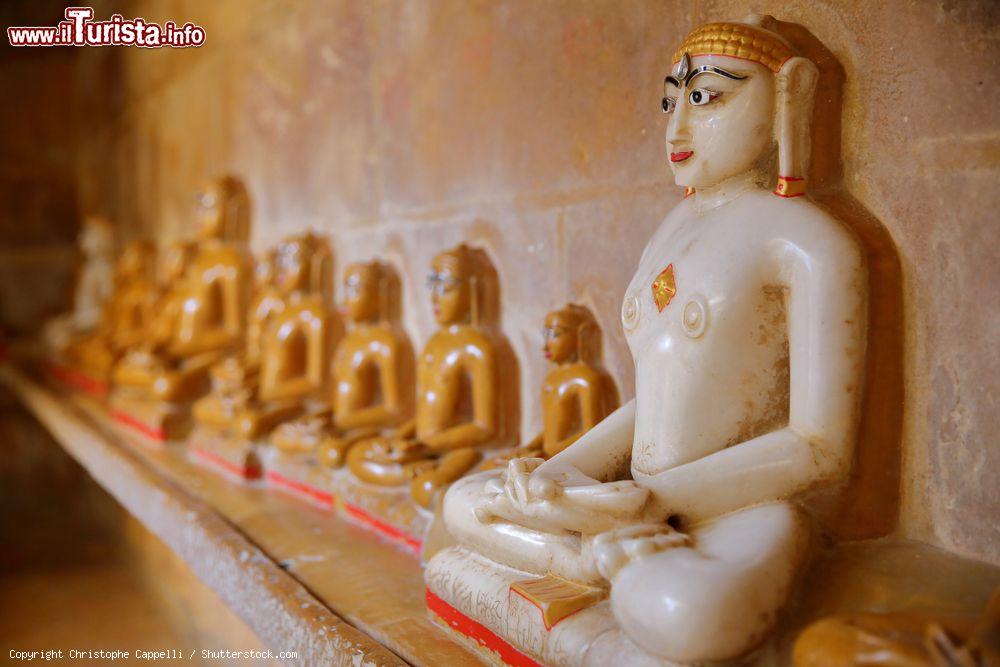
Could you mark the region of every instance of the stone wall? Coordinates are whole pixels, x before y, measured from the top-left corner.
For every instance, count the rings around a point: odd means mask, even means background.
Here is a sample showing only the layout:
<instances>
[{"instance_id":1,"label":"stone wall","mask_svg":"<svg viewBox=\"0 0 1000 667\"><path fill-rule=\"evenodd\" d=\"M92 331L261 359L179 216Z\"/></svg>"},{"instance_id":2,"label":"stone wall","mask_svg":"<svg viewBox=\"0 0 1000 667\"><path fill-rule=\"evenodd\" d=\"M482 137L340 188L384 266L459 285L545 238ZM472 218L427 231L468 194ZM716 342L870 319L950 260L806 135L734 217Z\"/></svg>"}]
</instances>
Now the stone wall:
<instances>
[{"instance_id":1,"label":"stone wall","mask_svg":"<svg viewBox=\"0 0 1000 667\"><path fill-rule=\"evenodd\" d=\"M113 113L93 117L81 142L77 187L83 207L115 216L129 235L143 230L163 241L192 231L194 191L205 178L227 171L245 178L255 201L253 244L258 252L290 232L310 228L332 235L341 269L350 260L380 256L395 264L403 277L405 323L418 346L434 328L422 280L434 253L461 240L487 248L502 281L502 324L518 359L524 435L537 431L541 417L535 397L545 369L538 332L545 312L570 300L591 306L605 330L605 360L626 399L634 392L631 361L619 328L619 301L645 242L666 212L680 199L664 157L660 86L674 49L689 29L705 21L743 16L751 5L739 0L711 2L447 1L161 1L124 3L123 13L153 20L195 21L207 29L207 45L186 51L90 50L79 77L99 80L102 72L120 72ZM809 47L827 77L816 105L826 125L816 132L813 178L820 200L838 211L868 244L875 277L875 324L864 477L873 494L860 510L874 526L894 524L897 479L901 478L900 531L972 556L1000 563L1000 499L997 395L998 351L997 173L1000 156L997 4L961 0L854 2L760 0L752 6L786 21L788 34Z\"/></svg>"},{"instance_id":2,"label":"stone wall","mask_svg":"<svg viewBox=\"0 0 1000 667\"><path fill-rule=\"evenodd\" d=\"M79 54L72 49L16 49L9 46L5 31L0 43L0 83L5 101L0 106L0 328L19 333L33 330L47 317L67 307L71 292L70 285L76 258L74 238L77 230L78 213L75 196L74 150L76 125L74 121L74 73ZM39 14L25 3L5 3L0 8L0 25L34 25ZM61 8L50 16L59 17Z\"/></svg>"}]
</instances>

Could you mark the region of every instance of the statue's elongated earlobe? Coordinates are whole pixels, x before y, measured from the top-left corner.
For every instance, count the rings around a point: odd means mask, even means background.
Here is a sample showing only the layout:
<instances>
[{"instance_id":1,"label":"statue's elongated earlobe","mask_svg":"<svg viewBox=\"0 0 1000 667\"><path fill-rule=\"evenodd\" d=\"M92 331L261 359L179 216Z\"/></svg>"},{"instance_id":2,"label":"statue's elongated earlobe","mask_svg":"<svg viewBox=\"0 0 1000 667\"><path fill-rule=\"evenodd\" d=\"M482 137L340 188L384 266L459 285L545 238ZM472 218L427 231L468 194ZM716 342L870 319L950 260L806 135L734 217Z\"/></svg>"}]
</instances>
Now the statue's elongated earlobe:
<instances>
[{"instance_id":1,"label":"statue's elongated earlobe","mask_svg":"<svg viewBox=\"0 0 1000 667\"><path fill-rule=\"evenodd\" d=\"M810 123L818 74L818 70L814 63L802 57L792 57L786 61L776 75L776 110L775 131L778 148L778 180L775 194L785 197L794 197L804 194L810 153Z\"/></svg>"},{"instance_id":2,"label":"statue's elongated earlobe","mask_svg":"<svg viewBox=\"0 0 1000 667\"><path fill-rule=\"evenodd\" d=\"M478 328L481 324L480 319L480 296L478 276L473 272L469 279L470 299L470 320L472 325Z\"/></svg>"}]
</instances>

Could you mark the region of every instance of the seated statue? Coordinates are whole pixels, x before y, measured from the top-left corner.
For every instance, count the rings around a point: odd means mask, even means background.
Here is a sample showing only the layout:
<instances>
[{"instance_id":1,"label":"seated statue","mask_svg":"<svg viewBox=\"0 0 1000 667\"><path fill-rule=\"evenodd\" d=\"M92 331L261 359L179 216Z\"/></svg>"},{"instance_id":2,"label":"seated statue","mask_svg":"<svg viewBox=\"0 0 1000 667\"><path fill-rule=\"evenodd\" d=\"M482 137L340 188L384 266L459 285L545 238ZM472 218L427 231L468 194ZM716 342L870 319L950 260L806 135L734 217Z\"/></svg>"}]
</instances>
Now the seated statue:
<instances>
[{"instance_id":1,"label":"seated statue","mask_svg":"<svg viewBox=\"0 0 1000 667\"><path fill-rule=\"evenodd\" d=\"M480 298L484 291L479 265L482 260L469 247L462 245L435 256L429 281L435 317L440 327L427 343L417 360L417 401L415 422L390 433L355 444L346 454L347 465L353 478L368 488L346 483L341 490L348 513L357 518L372 492L376 498L388 497L378 493L379 486L399 502L367 523L377 528L378 524L404 525L405 542L419 550L420 537L430 521L414 507L429 508L436 493L478 465L486 448L501 446L506 436L497 373L498 340L495 333L481 324L478 314L485 307ZM373 501L366 506L369 513L383 504Z\"/></svg>"},{"instance_id":2,"label":"seated statue","mask_svg":"<svg viewBox=\"0 0 1000 667\"><path fill-rule=\"evenodd\" d=\"M233 177L223 177L212 182L200 199L201 208L198 247L184 280L182 302L171 341L159 351L133 358L119 372L123 387L111 401L119 420L158 439L170 436L181 437L188 427L190 402L207 392L210 366L242 346L249 299L252 261L247 248L249 217L249 200L243 185Z\"/></svg>"},{"instance_id":3,"label":"seated statue","mask_svg":"<svg viewBox=\"0 0 1000 667\"><path fill-rule=\"evenodd\" d=\"M113 369L112 378L117 387L145 386L152 379L142 371L149 366L149 357L162 353L172 342L182 307L185 293L183 280L197 246L192 241L178 241L167 246L158 257L158 283L150 314L141 338L135 342Z\"/></svg>"},{"instance_id":4,"label":"seated statue","mask_svg":"<svg viewBox=\"0 0 1000 667\"><path fill-rule=\"evenodd\" d=\"M312 497L332 504L321 466L336 468L343 466L348 449L359 441L395 427L413 414L413 356L411 347L390 305L399 288L389 267L374 262L353 264L345 271L343 312L349 323L349 329L336 348L331 371L332 400L323 409L311 412L300 419L281 425L273 432L270 441L273 446L267 465L269 481L307 493Z\"/></svg>"},{"instance_id":5,"label":"seated statue","mask_svg":"<svg viewBox=\"0 0 1000 667\"><path fill-rule=\"evenodd\" d=\"M853 667L857 665L921 667L1000 667L1000 589L996 589L979 618L941 618L925 614L909 613L866 614L826 618L811 625L796 640L793 657L795 667Z\"/></svg>"},{"instance_id":6,"label":"seated statue","mask_svg":"<svg viewBox=\"0 0 1000 667\"><path fill-rule=\"evenodd\" d=\"M450 629L463 628L493 650L553 664L707 663L740 659L766 639L789 598L810 546L812 500L835 493L851 472L865 359L867 272L859 243L843 225L803 195L809 148L809 123L818 70L774 31L771 17L752 17L745 22L714 23L697 28L677 50L662 100L671 168L677 184L694 190L667 215L647 246L623 300L622 323L635 365L635 397L551 459L515 459L503 470L481 472L454 483L443 501L443 519L459 545L436 553L426 570L428 608Z\"/></svg>"},{"instance_id":7,"label":"seated statue","mask_svg":"<svg viewBox=\"0 0 1000 667\"><path fill-rule=\"evenodd\" d=\"M70 312L53 318L46 323L43 330L43 338L48 348L56 354L61 353L72 340L91 332L99 326L104 306L111 295L114 285L114 236L111 224L106 219L96 216L88 216L84 221L78 240L83 259L75 284L73 306Z\"/></svg>"},{"instance_id":8,"label":"seated statue","mask_svg":"<svg viewBox=\"0 0 1000 667\"><path fill-rule=\"evenodd\" d=\"M208 394L195 402L191 410L195 423L204 428L226 431L233 425L236 413L233 409L243 396L253 395L258 387L261 356L265 331L284 307L285 302L276 284L276 250L272 250L255 263L254 280L254 292L247 319L247 331L243 349L233 353L213 365L209 370L210 390Z\"/></svg>"},{"instance_id":9,"label":"seated statue","mask_svg":"<svg viewBox=\"0 0 1000 667\"><path fill-rule=\"evenodd\" d=\"M331 253L325 242L309 233L282 241L274 256L273 297L265 290L255 313L264 324L259 334L258 352L231 358L214 371L214 386L209 394L195 403L194 416L199 428L191 438L193 452L216 463L227 462L223 467L241 472L244 477L259 477L258 447L275 427L302 414L308 401L318 401L326 388L331 352L339 336L339 322L333 313L329 296ZM276 303L267 305L267 298L274 298Z\"/></svg>"},{"instance_id":10,"label":"seated statue","mask_svg":"<svg viewBox=\"0 0 1000 667\"><path fill-rule=\"evenodd\" d=\"M617 392L611 379L598 362L600 351L600 333L596 320L586 307L571 304L547 314L543 332L545 357L555 365L542 383L541 400L543 415L543 432L524 445L488 461L482 469L490 469L506 465L511 458L551 458L572 444L617 407Z\"/></svg>"},{"instance_id":11,"label":"seated statue","mask_svg":"<svg viewBox=\"0 0 1000 667\"><path fill-rule=\"evenodd\" d=\"M127 350L142 340L152 316L156 293L156 286L150 270L153 265L154 249L150 243L140 240L128 244L116 264L113 295L105 304L102 319L95 330L69 341L63 356L68 366L106 388L115 364Z\"/></svg>"}]
</instances>

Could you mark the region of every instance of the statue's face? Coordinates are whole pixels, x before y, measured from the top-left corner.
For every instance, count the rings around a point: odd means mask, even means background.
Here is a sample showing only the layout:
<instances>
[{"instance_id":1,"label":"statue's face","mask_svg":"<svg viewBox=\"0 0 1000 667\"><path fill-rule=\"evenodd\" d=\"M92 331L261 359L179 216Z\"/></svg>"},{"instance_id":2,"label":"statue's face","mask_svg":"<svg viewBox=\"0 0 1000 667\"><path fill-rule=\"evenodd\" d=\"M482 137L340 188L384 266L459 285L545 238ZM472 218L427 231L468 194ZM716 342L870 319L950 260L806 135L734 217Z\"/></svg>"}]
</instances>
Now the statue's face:
<instances>
[{"instance_id":1,"label":"statue's face","mask_svg":"<svg viewBox=\"0 0 1000 667\"><path fill-rule=\"evenodd\" d=\"M102 219L96 218L86 220L81 231L79 241L81 247L84 253L88 256L94 256L106 254L112 251L113 247L113 238L109 224Z\"/></svg>"},{"instance_id":2,"label":"statue's face","mask_svg":"<svg viewBox=\"0 0 1000 667\"><path fill-rule=\"evenodd\" d=\"M362 322L377 319L379 312L379 286L376 272L372 267L365 265L355 265L348 268L345 274L344 283L344 302L343 310L346 317L355 322Z\"/></svg>"},{"instance_id":3,"label":"statue's face","mask_svg":"<svg viewBox=\"0 0 1000 667\"><path fill-rule=\"evenodd\" d=\"M666 141L671 166L677 185L696 188L716 186L729 178L751 171L764 158L773 142L773 131L775 100L775 78L771 71L757 63L724 56L706 55L690 58L687 67L677 66L665 80L663 106L668 118Z\"/></svg>"},{"instance_id":4,"label":"statue's face","mask_svg":"<svg viewBox=\"0 0 1000 667\"><path fill-rule=\"evenodd\" d=\"M428 278L428 287L431 293L434 314L437 321L441 326L464 321L467 317L470 309L471 297L471 288L468 278L458 273L453 262L449 261L443 256L439 256L432 264L432 270Z\"/></svg>"},{"instance_id":5,"label":"statue's face","mask_svg":"<svg viewBox=\"0 0 1000 667\"><path fill-rule=\"evenodd\" d=\"M560 310L547 314L545 321L545 327L543 331L545 358L555 363L560 363L570 360L578 352L577 328Z\"/></svg>"},{"instance_id":6,"label":"statue's face","mask_svg":"<svg viewBox=\"0 0 1000 667\"><path fill-rule=\"evenodd\" d=\"M222 212L224 204L221 191L214 185L210 185L199 195L197 204L198 214L198 225L200 233L203 238L220 238L223 234L223 226L224 222Z\"/></svg>"}]
</instances>

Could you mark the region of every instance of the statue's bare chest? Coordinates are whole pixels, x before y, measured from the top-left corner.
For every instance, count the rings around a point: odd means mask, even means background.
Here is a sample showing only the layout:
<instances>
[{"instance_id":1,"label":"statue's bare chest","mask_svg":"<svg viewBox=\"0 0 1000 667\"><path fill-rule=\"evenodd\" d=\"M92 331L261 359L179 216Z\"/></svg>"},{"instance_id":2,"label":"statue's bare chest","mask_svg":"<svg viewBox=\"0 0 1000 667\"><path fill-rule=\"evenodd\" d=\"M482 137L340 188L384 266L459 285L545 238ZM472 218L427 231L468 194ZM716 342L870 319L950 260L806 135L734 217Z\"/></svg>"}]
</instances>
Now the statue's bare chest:
<instances>
[{"instance_id":1,"label":"statue's bare chest","mask_svg":"<svg viewBox=\"0 0 1000 667\"><path fill-rule=\"evenodd\" d=\"M636 362L646 353L675 355L686 349L704 346L715 329L729 327L760 291L762 278L758 240L736 221L726 218L710 218L706 220L689 219L661 229L650 243L624 296L621 315L622 325Z\"/></svg>"}]
</instances>

